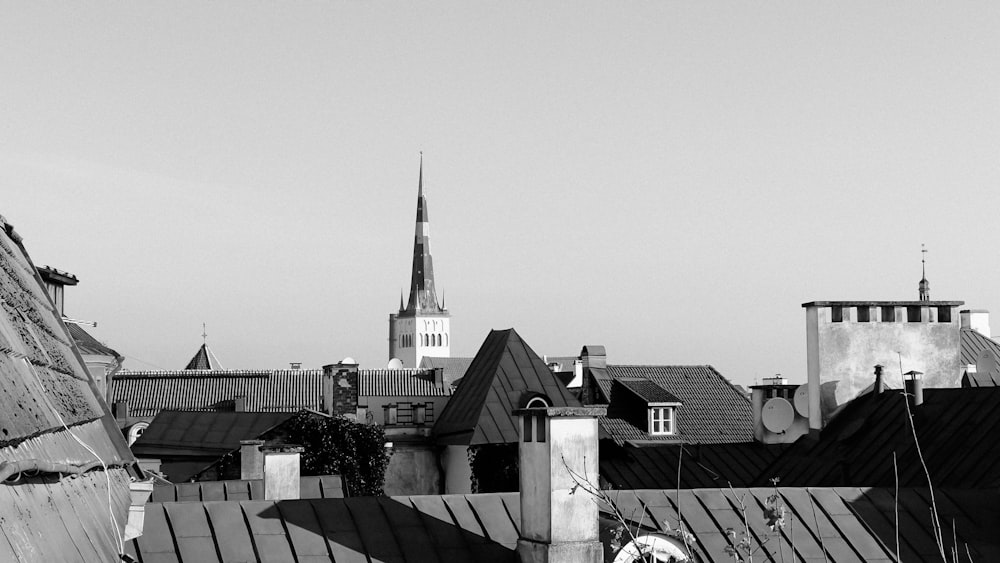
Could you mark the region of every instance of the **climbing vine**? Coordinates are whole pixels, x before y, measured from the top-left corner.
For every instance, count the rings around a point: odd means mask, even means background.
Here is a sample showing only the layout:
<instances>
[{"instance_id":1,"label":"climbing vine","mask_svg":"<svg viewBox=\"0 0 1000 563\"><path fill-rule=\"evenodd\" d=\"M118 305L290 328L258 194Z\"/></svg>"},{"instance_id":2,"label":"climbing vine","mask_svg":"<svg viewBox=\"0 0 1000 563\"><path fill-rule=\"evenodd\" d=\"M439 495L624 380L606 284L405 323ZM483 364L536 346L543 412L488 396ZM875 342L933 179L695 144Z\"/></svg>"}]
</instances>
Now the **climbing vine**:
<instances>
[{"instance_id":1,"label":"climbing vine","mask_svg":"<svg viewBox=\"0 0 1000 563\"><path fill-rule=\"evenodd\" d=\"M471 491L475 493L514 492L519 491L519 470L518 443L512 444L487 444L468 447L468 453L472 476Z\"/></svg>"}]
</instances>

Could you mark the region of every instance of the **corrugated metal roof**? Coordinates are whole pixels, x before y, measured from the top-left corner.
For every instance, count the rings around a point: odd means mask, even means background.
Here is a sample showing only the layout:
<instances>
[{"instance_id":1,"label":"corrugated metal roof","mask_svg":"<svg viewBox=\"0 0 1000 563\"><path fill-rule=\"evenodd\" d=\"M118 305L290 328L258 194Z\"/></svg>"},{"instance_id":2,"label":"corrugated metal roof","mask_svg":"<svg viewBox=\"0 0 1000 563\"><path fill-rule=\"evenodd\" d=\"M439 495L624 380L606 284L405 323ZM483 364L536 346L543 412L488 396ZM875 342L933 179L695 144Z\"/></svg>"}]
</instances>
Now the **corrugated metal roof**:
<instances>
[{"instance_id":1,"label":"corrugated metal roof","mask_svg":"<svg viewBox=\"0 0 1000 563\"><path fill-rule=\"evenodd\" d=\"M0 465L33 460L82 466L103 462L103 466L75 477L54 474L17 474L17 483L0 483L0 561L105 561L120 560L116 536L123 532L130 503L129 482L134 473L134 460L98 392L67 329L45 291L36 270L12 227L0 216L0 389Z\"/></svg>"},{"instance_id":2,"label":"corrugated metal roof","mask_svg":"<svg viewBox=\"0 0 1000 563\"><path fill-rule=\"evenodd\" d=\"M413 397L438 397L449 396L453 393L451 387L445 384L440 388L436 386L433 380L433 373L426 373L414 374L406 372L402 373L398 370L369 370L359 373L359 396Z\"/></svg>"},{"instance_id":3,"label":"corrugated metal roof","mask_svg":"<svg viewBox=\"0 0 1000 563\"><path fill-rule=\"evenodd\" d=\"M157 485L154 489L150 501L155 502L196 502L221 501L264 500L263 480L223 480L219 481L211 481ZM341 475L327 475L325 476L304 476L300 478L300 499L344 498Z\"/></svg>"},{"instance_id":4,"label":"corrugated metal roof","mask_svg":"<svg viewBox=\"0 0 1000 563\"><path fill-rule=\"evenodd\" d=\"M397 497L367 497L315 500L165 503L149 503L146 508L146 533L129 544L131 549L143 563L244 561L429 562L518 562L516 550L520 524L520 499L518 493ZM682 525L695 537L690 547L695 562L733 562L727 550L748 528L757 561L825 561L829 563L895 561L896 534L893 489L831 488L780 488L719 488L680 490L664 489L613 491L620 512L646 532L668 533ZM958 551L976 561L994 561L1000 556L994 528L1000 521L994 509L1000 493L939 490L936 496L942 522L954 522ZM900 561L940 561L928 515L929 500L925 489L902 489L898 497ZM611 546L616 525L602 509L600 538L605 547L604 561L612 561L618 551ZM764 511L769 504L784 507L783 525L770 531ZM945 546L950 552L953 534L943 534Z\"/></svg>"},{"instance_id":5,"label":"corrugated metal roof","mask_svg":"<svg viewBox=\"0 0 1000 563\"><path fill-rule=\"evenodd\" d=\"M474 359L461 383L434 426L434 435L439 442L460 444L515 443L519 440L519 431L511 411L520 407L533 395L544 394L554 406L580 406L579 402L555 376L534 352L513 329L491 331Z\"/></svg>"},{"instance_id":6,"label":"corrugated metal roof","mask_svg":"<svg viewBox=\"0 0 1000 563\"><path fill-rule=\"evenodd\" d=\"M711 366L684 366L674 365L652 366L608 365L606 369L590 369L592 380L596 383L604 401L609 401L612 396L612 386L614 379L626 383L648 381L654 383L676 397L683 404L676 409L678 434L689 442L706 443L732 443L752 441L752 411L749 399Z\"/></svg>"},{"instance_id":7,"label":"corrugated metal roof","mask_svg":"<svg viewBox=\"0 0 1000 563\"><path fill-rule=\"evenodd\" d=\"M169 451L212 453L222 454L240 447L240 440L252 439L290 419L296 413L290 412L270 413L195 411L161 411L152 421L132 447L132 451L139 457L158 457Z\"/></svg>"},{"instance_id":8,"label":"corrugated metal roof","mask_svg":"<svg viewBox=\"0 0 1000 563\"><path fill-rule=\"evenodd\" d=\"M132 417L152 417L162 410L215 410L232 409L230 402L237 397L246 397L246 410L250 412L292 412L304 409L322 409L322 370L207 370L135 371L122 370L111 381L113 401L127 403ZM396 384L391 381L395 378L400 389L412 385L414 390L425 389L425 385L421 382L433 377L432 372L425 370L404 369L400 370L359 370L359 396L370 396L375 387L368 384L374 381L382 381L388 388Z\"/></svg>"},{"instance_id":9,"label":"corrugated metal roof","mask_svg":"<svg viewBox=\"0 0 1000 563\"><path fill-rule=\"evenodd\" d=\"M809 486L892 486L896 478L893 469L893 455L895 451L899 482L904 486L926 486L926 480L912 436L901 391L888 390L879 395L868 394L851 401L824 428L817 439L801 438L767 468L758 482L777 475L783 484ZM933 483L936 487L969 488L1000 488L1000 388L986 388L923 389L923 405L912 409L921 450Z\"/></svg>"}]
</instances>

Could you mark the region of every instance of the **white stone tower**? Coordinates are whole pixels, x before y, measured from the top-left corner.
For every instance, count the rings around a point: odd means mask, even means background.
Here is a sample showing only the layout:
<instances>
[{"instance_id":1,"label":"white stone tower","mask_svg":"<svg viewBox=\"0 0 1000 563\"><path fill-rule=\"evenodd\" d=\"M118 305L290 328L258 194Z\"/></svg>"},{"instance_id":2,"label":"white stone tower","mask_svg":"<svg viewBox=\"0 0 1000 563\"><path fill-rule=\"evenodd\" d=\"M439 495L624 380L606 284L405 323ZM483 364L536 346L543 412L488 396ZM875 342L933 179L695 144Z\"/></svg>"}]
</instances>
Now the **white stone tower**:
<instances>
[{"instance_id":1,"label":"white stone tower","mask_svg":"<svg viewBox=\"0 0 1000 563\"><path fill-rule=\"evenodd\" d=\"M409 299L405 306L401 295L399 312L389 315L389 357L399 359L406 368L418 368L423 357L450 357L450 314L444 306L443 300L440 305L435 291L432 259L430 251L428 209L423 190L421 153L414 244Z\"/></svg>"}]
</instances>

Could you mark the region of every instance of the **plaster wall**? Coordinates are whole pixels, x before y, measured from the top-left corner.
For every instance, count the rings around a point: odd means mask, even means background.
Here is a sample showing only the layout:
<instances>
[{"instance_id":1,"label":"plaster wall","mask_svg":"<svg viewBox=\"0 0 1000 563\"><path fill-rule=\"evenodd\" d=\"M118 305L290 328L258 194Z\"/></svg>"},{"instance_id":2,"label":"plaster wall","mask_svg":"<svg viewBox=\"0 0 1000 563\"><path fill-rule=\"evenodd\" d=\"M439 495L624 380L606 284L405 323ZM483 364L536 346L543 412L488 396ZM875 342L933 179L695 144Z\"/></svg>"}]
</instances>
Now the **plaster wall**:
<instances>
[{"instance_id":1,"label":"plaster wall","mask_svg":"<svg viewBox=\"0 0 1000 563\"><path fill-rule=\"evenodd\" d=\"M365 408L365 413L361 420L367 420L368 414L371 413L371 421L380 425L385 425L385 405L403 403L420 404L433 403L433 418L428 419L424 426L432 427L435 420L443 411L450 397L446 396L435 396L431 397L419 396L402 397L398 396L360 396L359 401L359 408Z\"/></svg>"},{"instance_id":2,"label":"plaster wall","mask_svg":"<svg viewBox=\"0 0 1000 563\"><path fill-rule=\"evenodd\" d=\"M441 462L445 472L445 494L471 494L471 486L472 472L468 457L468 447L464 445L448 445L441 454Z\"/></svg>"},{"instance_id":3,"label":"plaster wall","mask_svg":"<svg viewBox=\"0 0 1000 563\"><path fill-rule=\"evenodd\" d=\"M924 387L956 387L960 385L961 372L960 363L961 342L957 314L948 322L937 322L933 309L924 308L921 322L905 322L905 308L897 307L895 322L881 322L880 314L869 322L857 322L853 308L842 322L832 322L831 307L809 307L807 311L807 344L810 398L810 425L817 428L814 413L821 412L824 423L836 408L857 396L874 383L873 366L879 364L884 365L884 381L889 387L900 389L903 385L900 369L900 355L903 373L912 370L924 372Z\"/></svg>"},{"instance_id":4,"label":"plaster wall","mask_svg":"<svg viewBox=\"0 0 1000 563\"><path fill-rule=\"evenodd\" d=\"M264 480L265 500L283 500L300 499L300 453L269 452L264 455Z\"/></svg>"},{"instance_id":5,"label":"plaster wall","mask_svg":"<svg viewBox=\"0 0 1000 563\"><path fill-rule=\"evenodd\" d=\"M440 494L440 473L437 456L432 445L428 444L409 444L394 442L392 453L386 472L384 490L386 495L392 496L425 495Z\"/></svg>"}]
</instances>

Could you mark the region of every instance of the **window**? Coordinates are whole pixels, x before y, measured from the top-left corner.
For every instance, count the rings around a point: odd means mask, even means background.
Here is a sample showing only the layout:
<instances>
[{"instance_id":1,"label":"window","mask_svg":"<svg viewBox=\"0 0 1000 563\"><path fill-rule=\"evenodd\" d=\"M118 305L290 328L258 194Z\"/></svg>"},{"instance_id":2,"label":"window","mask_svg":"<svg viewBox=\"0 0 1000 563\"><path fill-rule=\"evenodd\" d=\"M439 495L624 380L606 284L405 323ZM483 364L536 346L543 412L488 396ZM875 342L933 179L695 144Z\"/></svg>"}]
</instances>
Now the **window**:
<instances>
[{"instance_id":1,"label":"window","mask_svg":"<svg viewBox=\"0 0 1000 563\"><path fill-rule=\"evenodd\" d=\"M871 308L866 306L858 306L857 309L857 321L860 323L866 323L870 322L870 318Z\"/></svg>"},{"instance_id":2,"label":"window","mask_svg":"<svg viewBox=\"0 0 1000 563\"><path fill-rule=\"evenodd\" d=\"M673 407L652 407L650 410L649 433L653 435L657 435L674 434Z\"/></svg>"},{"instance_id":3,"label":"window","mask_svg":"<svg viewBox=\"0 0 1000 563\"><path fill-rule=\"evenodd\" d=\"M937 317L938 322L949 323L951 322L951 307L942 306L937 308L938 318Z\"/></svg>"},{"instance_id":4,"label":"window","mask_svg":"<svg viewBox=\"0 0 1000 563\"><path fill-rule=\"evenodd\" d=\"M384 421L385 425L392 425L397 424L397 413L398 415L397 407L394 403L390 405L384 405Z\"/></svg>"},{"instance_id":5,"label":"window","mask_svg":"<svg viewBox=\"0 0 1000 563\"><path fill-rule=\"evenodd\" d=\"M912 323L917 322L921 322L921 306L906 306L907 314L907 321Z\"/></svg>"},{"instance_id":6,"label":"window","mask_svg":"<svg viewBox=\"0 0 1000 563\"><path fill-rule=\"evenodd\" d=\"M895 307L891 306L882 306L881 309L881 318L882 322L895 322Z\"/></svg>"},{"instance_id":7,"label":"window","mask_svg":"<svg viewBox=\"0 0 1000 563\"><path fill-rule=\"evenodd\" d=\"M426 420L426 408L424 404L416 404L414 407L413 423L417 425L421 425L425 424Z\"/></svg>"},{"instance_id":8,"label":"window","mask_svg":"<svg viewBox=\"0 0 1000 563\"><path fill-rule=\"evenodd\" d=\"M831 309L831 322L837 323L844 322L844 308L839 306L832 306Z\"/></svg>"}]
</instances>

